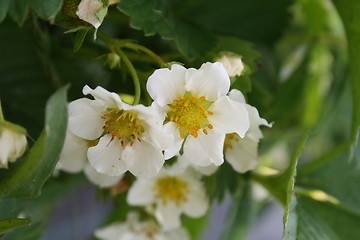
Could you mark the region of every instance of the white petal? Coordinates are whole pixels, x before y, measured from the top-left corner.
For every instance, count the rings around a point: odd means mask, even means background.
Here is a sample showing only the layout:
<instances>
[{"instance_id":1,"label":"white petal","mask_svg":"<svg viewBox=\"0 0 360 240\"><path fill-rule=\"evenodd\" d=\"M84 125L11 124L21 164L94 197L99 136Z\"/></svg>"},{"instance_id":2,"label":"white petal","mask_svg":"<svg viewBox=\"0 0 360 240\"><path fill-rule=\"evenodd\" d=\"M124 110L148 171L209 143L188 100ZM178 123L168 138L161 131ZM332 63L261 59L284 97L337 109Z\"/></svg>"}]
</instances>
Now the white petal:
<instances>
[{"instance_id":1,"label":"white petal","mask_svg":"<svg viewBox=\"0 0 360 240\"><path fill-rule=\"evenodd\" d=\"M245 97L244 96L241 91L240 91L236 89L232 89L229 93L228 96L229 94L229 98L235 101L241 102L242 103L246 103Z\"/></svg>"},{"instance_id":2,"label":"white petal","mask_svg":"<svg viewBox=\"0 0 360 240\"><path fill-rule=\"evenodd\" d=\"M127 226L123 223L115 223L110 225L96 230L94 234L97 238L101 239L110 240L119 240L122 235L126 232L129 231Z\"/></svg>"},{"instance_id":3,"label":"white petal","mask_svg":"<svg viewBox=\"0 0 360 240\"><path fill-rule=\"evenodd\" d=\"M80 138L68 131L66 134L64 145L62 151L60 155L59 163L60 169L67 172L72 173L80 172L88 161L87 159L88 141L84 139Z\"/></svg>"},{"instance_id":4,"label":"white petal","mask_svg":"<svg viewBox=\"0 0 360 240\"><path fill-rule=\"evenodd\" d=\"M111 176L117 176L127 171L127 167L123 160L121 159L121 155L123 151L120 141L116 138L111 142L111 136L107 134L100 138L99 143L95 146L88 149L88 157L90 164L99 172Z\"/></svg>"},{"instance_id":5,"label":"white petal","mask_svg":"<svg viewBox=\"0 0 360 240\"><path fill-rule=\"evenodd\" d=\"M137 179L133 185L131 187L127 195L127 202L131 205L140 206L144 206L154 202L154 186L155 182L154 179Z\"/></svg>"},{"instance_id":6,"label":"white petal","mask_svg":"<svg viewBox=\"0 0 360 240\"><path fill-rule=\"evenodd\" d=\"M206 195L204 187L198 180L192 180L191 178L187 180L191 180L193 181L188 181L190 189L189 193L187 195L188 200L184 203L183 208L185 214L189 216L194 218L204 216L207 211L209 206L209 202Z\"/></svg>"},{"instance_id":7,"label":"white petal","mask_svg":"<svg viewBox=\"0 0 360 240\"><path fill-rule=\"evenodd\" d=\"M136 141L133 146L127 145L124 150L122 154L122 158L129 170L132 174L138 177L142 177L146 178L153 177L159 172L164 163L164 157L160 148L152 143L144 140L140 142Z\"/></svg>"},{"instance_id":8,"label":"white petal","mask_svg":"<svg viewBox=\"0 0 360 240\"><path fill-rule=\"evenodd\" d=\"M202 65L199 70L195 71L188 71L186 77L186 90L190 92L198 97L205 96L207 100L212 101L216 101L219 97L223 96L228 93L230 86L230 80L226 71L222 64L218 62L214 63L209 63L209 62Z\"/></svg>"},{"instance_id":9,"label":"white petal","mask_svg":"<svg viewBox=\"0 0 360 240\"><path fill-rule=\"evenodd\" d=\"M181 226L180 217L181 213L181 209L178 207L172 202L167 202L167 204L163 205L162 203L158 203L155 215L160 224L162 225L165 231L166 231L178 228Z\"/></svg>"},{"instance_id":10,"label":"white petal","mask_svg":"<svg viewBox=\"0 0 360 240\"><path fill-rule=\"evenodd\" d=\"M147 82L147 90L153 100L157 102L161 107L163 107L173 102L173 100L178 99L179 97L184 95L185 91L185 75L186 69L180 65L176 64L171 65L171 70L164 68L156 70L149 78Z\"/></svg>"},{"instance_id":11,"label":"white petal","mask_svg":"<svg viewBox=\"0 0 360 240\"><path fill-rule=\"evenodd\" d=\"M263 137L263 135L259 127L260 125L264 125L268 127L272 127L272 125L270 124L264 119L259 116L258 110L254 107L247 104L246 107L248 111L249 115L250 125L250 127L246 135L247 137L251 138L255 141Z\"/></svg>"},{"instance_id":12,"label":"white petal","mask_svg":"<svg viewBox=\"0 0 360 240\"><path fill-rule=\"evenodd\" d=\"M83 89L83 94L86 95L90 94L91 95L98 101L102 102L106 107L114 107L119 106L120 110L121 109L125 108L121 105L125 103L123 103L119 95L115 93L111 92L108 91L100 86L96 87L95 89L91 89L88 85L85 85ZM120 107L119 105L120 103Z\"/></svg>"},{"instance_id":13,"label":"white petal","mask_svg":"<svg viewBox=\"0 0 360 240\"><path fill-rule=\"evenodd\" d=\"M208 120L213 126L215 132L222 133L231 133L236 132L239 136L244 137L250 126L249 116L245 104L231 100L228 96L224 96L214 103L208 110L213 111L214 115L209 115Z\"/></svg>"},{"instance_id":14,"label":"white petal","mask_svg":"<svg viewBox=\"0 0 360 240\"><path fill-rule=\"evenodd\" d=\"M103 131L104 120L100 117L107 112L103 105L96 101L85 98L81 98L70 103L68 107L69 120L68 121L68 128L71 132L79 137L89 140L93 140L99 138Z\"/></svg>"},{"instance_id":15,"label":"white petal","mask_svg":"<svg viewBox=\"0 0 360 240\"><path fill-rule=\"evenodd\" d=\"M182 145L183 139L181 139L180 134L177 128L176 129L176 124L173 122L168 122L168 123L164 125L164 130L170 135L171 135L173 140L165 150L164 155L165 159L169 159L179 153L179 149L180 150Z\"/></svg>"},{"instance_id":16,"label":"white petal","mask_svg":"<svg viewBox=\"0 0 360 240\"><path fill-rule=\"evenodd\" d=\"M123 175L115 176L110 176L97 172L90 164L86 164L85 168L84 169L85 174L89 180L91 182L101 188L111 187L112 186L119 182Z\"/></svg>"},{"instance_id":17,"label":"white petal","mask_svg":"<svg viewBox=\"0 0 360 240\"><path fill-rule=\"evenodd\" d=\"M184 151L183 158L195 165L203 166L207 166L213 163L217 166L221 165L224 161L223 156L223 146L225 138L225 134L216 134L210 133L207 135L200 133L197 138L195 138L189 134L184 145Z\"/></svg>"},{"instance_id":18,"label":"white petal","mask_svg":"<svg viewBox=\"0 0 360 240\"><path fill-rule=\"evenodd\" d=\"M247 171L252 170L256 167L258 160L257 152L258 146L258 141L254 141L251 139L247 137L244 138L237 141L232 141L231 140L232 148L228 147L225 151L225 155L226 159L234 169L235 170L240 173L243 173Z\"/></svg>"},{"instance_id":19,"label":"white petal","mask_svg":"<svg viewBox=\"0 0 360 240\"><path fill-rule=\"evenodd\" d=\"M1 161L0 167L7 167L10 156L13 148L14 140L12 131L6 129L2 131L0 131L0 163Z\"/></svg>"},{"instance_id":20,"label":"white petal","mask_svg":"<svg viewBox=\"0 0 360 240\"><path fill-rule=\"evenodd\" d=\"M82 0L78 6L76 13L79 18L89 23L95 27L96 28L98 28L101 24L103 19L99 19L97 15L98 11L100 11L100 9L104 7L102 1L100 0Z\"/></svg>"}]
</instances>

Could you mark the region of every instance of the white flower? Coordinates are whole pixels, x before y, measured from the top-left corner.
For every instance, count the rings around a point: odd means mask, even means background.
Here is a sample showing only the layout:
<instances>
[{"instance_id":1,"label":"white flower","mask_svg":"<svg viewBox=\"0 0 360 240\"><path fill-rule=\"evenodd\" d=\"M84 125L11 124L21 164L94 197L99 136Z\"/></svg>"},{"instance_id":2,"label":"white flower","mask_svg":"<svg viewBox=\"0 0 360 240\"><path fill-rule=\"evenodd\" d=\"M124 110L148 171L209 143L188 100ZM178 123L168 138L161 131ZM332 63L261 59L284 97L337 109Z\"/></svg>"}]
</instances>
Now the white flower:
<instances>
[{"instance_id":1,"label":"white flower","mask_svg":"<svg viewBox=\"0 0 360 240\"><path fill-rule=\"evenodd\" d=\"M111 93L100 87L93 90L86 85L83 90L84 95L91 94L96 99L92 100L86 98L82 98L74 101L69 104L69 121L68 126L70 131L77 136L87 140L91 140L100 139L97 145L89 148L87 154L90 164L99 172L111 176L117 176L128 170L136 176L141 177L151 177L158 173L164 162L164 157L162 152L172 140L171 136L166 135L163 131L163 127L160 119L161 117L156 107L145 107L142 105L131 106L121 101L120 97L116 93Z\"/></svg>"},{"instance_id":2,"label":"white flower","mask_svg":"<svg viewBox=\"0 0 360 240\"><path fill-rule=\"evenodd\" d=\"M55 169L71 173L77 173L83 171L90 182L102 188L105 187L110 187L114 185L119 182L123 175L115 176L109 176L98 172L89 164L87 156L87 151L89 147L94 145L98 141L89 141L78 137L74 135L68 131L66 135L64 145L60 157Z\"/></svg>"},{"instance_id":3,"label":"white flower","mask_svg":"<svg viewBox=\"0 0 360 240\"><path fill-rule=\"evenodd\" d=\"M221 58L216 59L216 62L221 62L224 66L230 78L237 76L240 76L243 70L244 70L244 66L240 56L233 55L228 53L224 53Z\"/></svg>"},{"instance_id":4,"label":"white flower","mask_svg":"<svg viewBox=\"0 0 360 240\"><path fill-rule=\"evenodd\" d=\"M78 6L77 12L76 13L79 18L89 23L95 27L95 28L99 28L107 12L107 7L103 4L102 0L82 0Z\"/></svg>"},{"instance_id":5,"label":"white flower","mask_svg":"<svg viewBox=\"0 0 360 240\"><path fill-rule=\"evenodd\" d=\"M144 206L152 204L156 204L155 216L164 229L165 230L175 229L181 226L180 215L183 213L190 217L196 218L204 215L208 208L208 200L204 186L200 180L200 174L191 174L194 172L188 171L184 171L175 164L168 168L163 168L156 177L149 179L137 179L130 189L127 196L127 200L130 205L140 206Z\"/></svg>"},{"instance_id":6,"label":"white flower","mask_svg":"<svg viewBox=\"0 0 360 240\"><path fill-rule=\"evenodd\" d=\"M102 228L95 231L95 236L102 240L188 240L189 238L188 234L185 229L181 228L170 231L165 232L161 230L155 222L150 220L140 222L139 217L137 213L132 212L128 214L126 222L114 223L108 226Z\"/></svg>"},{"instance_id":7,"label":"white flower","mask_svg":"<svg viewBox=\"0 0 360 240\"><path fill-rule=\"evenodd\" d=\"M174 136L175 142L172 146L165 151L165 157L168 158L173 156L178 153L184 140L186 140L183 146L183 157L194 164L202 166L207 166L213 163L217 166L223 164L223 146L225 134L235 132L243 138L250 126L247 109L243 103L232 100L227 96L230 86L230 80L226 71L222 64L218 63L205 63L197 70L192 68L188 69L176 64L172 65L171 70L167 69L160 69L155 71L149 78L147 84L147 89L154 102L160 106L166 115L165 122L165 126L170 134Z\"/></svg>"},{"instance_id":8,"label":"white flower","mask_svg":"<svg viewBox=\"0 0 360 240\"><path fill-rule=\"evenodd\" d=\"M27 146L27 142L25 132L25 130L19 132L16 128L23 129L18 126L14 125L15 127L14 128L10 127L14 124L12 124L5 122L4 123L4 124L0 126L0 168L7 168L9 162L14 162L18 157L22 156L25 151Z\"/></svg>"},{"instance_id":9,"label":"white flower","mask_svg":"<svg viewBox=\"0 0 360 240\"><path fill-rule=\"evenodd\" d=\"M243 95L240 91L234 89L230 92L229 96L232 100L240 102L245 104L249 114L250 123L250 127L244 138L240 138L236 133L227 134L224 145L225 145L225 158L232 166L237 172L243 173L247 171L252 170L256 167L258 160L258 144L260 140L263 136L260 129L260 125L264 125L270 128L272 125L268 123L265 119L261 118L256 108L245 103L245 99Z\"/></svg>"}]
</instances>

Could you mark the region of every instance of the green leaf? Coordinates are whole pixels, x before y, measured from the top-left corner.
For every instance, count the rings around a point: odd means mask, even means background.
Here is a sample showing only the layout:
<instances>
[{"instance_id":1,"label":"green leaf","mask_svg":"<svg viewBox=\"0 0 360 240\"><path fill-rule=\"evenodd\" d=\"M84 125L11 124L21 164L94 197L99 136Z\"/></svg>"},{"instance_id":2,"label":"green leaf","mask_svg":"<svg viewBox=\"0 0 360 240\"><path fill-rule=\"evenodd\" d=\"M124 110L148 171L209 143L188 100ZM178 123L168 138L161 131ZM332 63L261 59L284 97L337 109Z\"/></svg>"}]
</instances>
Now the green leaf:
<instances>
[{"instance_id":1,"label":"green leaf","mask_svg":"<svg viewBox=\"0 0 360 240\"><path fill-rule=\"evenodd\" d=\"M146 35L153 35L158 33L166 39L175 40L179 50L186 54L189 58L201 56L214 46L214 39L213 35L203 29L202 27L187 21L185 19L181 19L174 13L175 7L171 7L170 1L152 0L122 0L118 5L119 10L130 16L130 24L134 29L143 30Z\"/></svg>"},{"instance_id":2,"label":"green leaf","mask_svg":"<svg viewBox=\"0 0 360 240\"><path fill-rule=\"evenodd\" d=\"M360 215L360 193L358 184L360 181L360 170L359 166L360 158L360 145L358 141L353 150L350 144L345 144L336 149L323 157L300 168L298 177L297 178L297 185L310 189L319 189L323 191L327 194L339 200L341 204L351 211L355 212Z\"/></svg>"},{"instance_id":3,"label":"green leaf","mask_svg":"<svg viewBox=\"0 0 360 240\"><path fill-rule=\"evenodd\" d=\"M293 240L297 239L302 240L328 240L357 239L360 235L360 227L359 229L360 216L346 210L340 206L326 201L317 201L305 195L298 195L293 197L297 202L296 211L291 211L289 218L294 219L294 223L296 226L296 230L284 235L283 240Z\"/></svg>"},{"instance_id":4,"label":"green leaf","mask_svg":"<svg viewBox=\"0 0 360 240\"><path fill-rule=\"evenodd\" d=\"M89 29L90 28L84 28L86 29L81 28L83 29L79 29L76 33L76 36L75 37L73 51L76 52L80 49L82 45L87 33L88 33Z\"/></svg>"},{"instance_id":5,"label":"green leaf","mask_svg":"<svg viewBox=\"0 0 360 240\"><path fill-rule=\"evenodd\" d=\"M182 221L181 219L182 225L185 229L186 228L190 236L190 239L199 239L202 235L204 231L208 225L209 221L209 214L207 214L199 218L192 218L188 217L185 215L182 216Z\"/></svg>"},{"instance_id":6,"label":"green leaf","mask_svg":"<svg viewBox=\"0 0 360 240\"><path fill-rule=\"evenodd\" d=\"M13 228L24 225L27 225L31 223L32 222L26 219L18 218L10 218L8 219L4 219L0 220L0 234L4 233L4 232L12 229Z\"/></svg>"},{"instance_id":7,"label":"green leaf","mask_svg":"<svg viewBox=\"0 0 360 240\"><path fill-rule=\"evenodd\" d=\"M64 0L45 0L47 1L41 0L32 0L31 3L32 6L37 15L46 20L53 20L58 12L60 11L63 1Z\"/></svg>"},{"instance_id":8,"label":"green leaf","mask_svg":"<svg viewBox=\"0 0 360 240\"><path fill-rule=\"evenodd\" d=\"M27 16L29 5L29 1L27 0L11 0L10 2L8 11L10 15L16 23L21 24L23 24Z\"/></svg>"},{"instance_id":9,"label":"green leaf","mask_svg":"<svg viewBox=\"0 0 360 240\"><path fill-rule=\"evenodd\" d=\"M3 21L6 16L9 6L10 0L3 0L1 1L0 2L0 24Z\"/></svg>"},{"instance_id":10,"label":"green leaf","mask_svg":"<svg viewBox=\"0 0 360 240\"><path fill-rule=\"evenodd\" d=\"M352 139L354 143L358 135L358 131L360 130L360 67L360 56L356 53L360 52L360 30L358 26L360 25L360 15L358 14L360 11L360 1L348 0L332 0L339 13L344 25L346 33L348 45L348 49L350 60L349 59L351 74L352 91L353 105L353 111L352 134Z\"/></svg>"},{"instance_id":11,"label":"green leaf","mask_svg":"<svg viewBox=\"0 0 360 240\"><path fill-rule=\"evenodd\" d=\"M67 87L63 87L56 92L49 100L46 106L45 127L45 131L39 138L29 153L16 168L14 168L4 180L0 184L0 196L4 198L28 198L40 196L42 186L51 174L58 160L63 144L65 136L67 119Z\"/></svg>"},{"instance_id":12,"label":"green leaf","mask_svg":"<svg viewBox=\"0 0 360 240\"><path fill-rule=\"evenodd\" d=\"M297 162L300 157L306 142L311 131L305 131L304 133L298 141L295 147L290 160L289 165L286 170L282 173L274 175L267 176L255 174L252 176L254 180L261 184L264 187L281 203L286 207L284 218L284 222L285 226L287 221L286 221L292 194L294 187L294 177L296 174L296 170Z\"/></svg>"}]
</instances>

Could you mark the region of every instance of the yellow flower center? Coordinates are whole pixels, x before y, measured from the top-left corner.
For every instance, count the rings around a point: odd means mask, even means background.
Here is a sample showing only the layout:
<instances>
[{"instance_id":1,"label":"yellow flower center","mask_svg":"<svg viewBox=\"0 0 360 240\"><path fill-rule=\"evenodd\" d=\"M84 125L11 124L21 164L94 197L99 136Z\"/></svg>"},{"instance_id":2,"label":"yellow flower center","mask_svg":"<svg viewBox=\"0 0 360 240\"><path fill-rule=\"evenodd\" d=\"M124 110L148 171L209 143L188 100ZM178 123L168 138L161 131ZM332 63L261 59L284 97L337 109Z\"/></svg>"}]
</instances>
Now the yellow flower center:
<instances>
[{"instance_id":1,"label":"yellow flower center","mask_svg":"<svg viewBox=\"0 0 360 240\"><path fill-rule=\"evenodd\" d=\"M131 147L137 139L140 143L141 141L140 135L144 131L141 122L136 113L130 110L123 110L116 108L109 108L107 113L101 117L106 121L103 127L104 133L112 135L111 142L114 138L118 138L121 142L122 147L124 147L129 143Z\"/></svg>"},{"instance_id":2,"label":"yellow flower center","mask_svg":"<svg viewBox=\"0 0 360 240\"><path fill-rule=\"evenodd\" d=\"M202 129L204 134L208 134L207 128L211 129L214 127L208 122L207 115L213 115L213 112L207 110L213 102L206 100L205 96L198 98L194 96L189 92L186 92L183 96L169 104L170 109L167 112L167 116L165 124L170 121L175 122L179 129L181 138L185 138L189 133L197 139L198 131Z\"/></svg>"},{"instance_id":3,"label":"yellow flower center","mask_svg":"<svg viewBox=\"0 0 360 240\"><path fill-rule=\"evenodd\" d=\"M155 197L161 199L164 206L165 205L167 204L167 201L173 201L178 206L187 201L187 197L186 196L189 192L188 186L187 182L186 182L179 178L174 176L166 176L159 178L156 182L154 189L156 193Z\"/></svg>"},{"instance_id":4,"label":"yellow flower center","mask_svg":"<svg viewBox=\"0 0 360 240\"><path fill-rule=\"evenodd\" d=\"M224 143L224 148L228 148L233 149L233 147L232 142L235 141L239 141L240 138L239 138L238 134L234 133L230 133L232 134L226 134L225 140Z\"/></svg>"}]
</instances>

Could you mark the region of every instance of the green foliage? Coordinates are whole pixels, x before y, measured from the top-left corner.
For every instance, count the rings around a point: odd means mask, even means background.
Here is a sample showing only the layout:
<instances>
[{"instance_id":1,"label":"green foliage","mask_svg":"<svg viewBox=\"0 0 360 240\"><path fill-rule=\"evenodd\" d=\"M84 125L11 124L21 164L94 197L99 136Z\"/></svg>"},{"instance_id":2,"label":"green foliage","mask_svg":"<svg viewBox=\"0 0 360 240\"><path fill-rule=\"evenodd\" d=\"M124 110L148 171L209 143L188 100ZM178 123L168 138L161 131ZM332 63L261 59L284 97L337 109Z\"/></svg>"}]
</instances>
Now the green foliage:
<instances>
[{"instance_id":1,"label":"green foliage","mask_svg":"<svg viewBox=\"0 0 360 240\"><path fill-rule=\"evenodd\" d=\"M23 225L27 225L31 223L32 222L26 219L18 218L10 218L8 219L4 219L0 220L0 234L4 233L6 231L15 227L21 226Z\"/></svg>"},{"instance_id":2,"label":"green foliage","mask_svg":"<svg viewBox=\"0 0 360 240\"><path fill-rule=\"evenodd\" d=\"M42 186L52 173L53 170L59 158L65 136L67 117L67 109L66 98L67 87L64 87L56 92L49 100L46 107L45 126L45 132L41 135L36 143L29 153L18 166L16 166L0 184L0 196L4 198L28 198L40 196Z\"/></svg>"}]
</instances>

